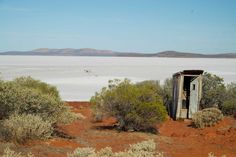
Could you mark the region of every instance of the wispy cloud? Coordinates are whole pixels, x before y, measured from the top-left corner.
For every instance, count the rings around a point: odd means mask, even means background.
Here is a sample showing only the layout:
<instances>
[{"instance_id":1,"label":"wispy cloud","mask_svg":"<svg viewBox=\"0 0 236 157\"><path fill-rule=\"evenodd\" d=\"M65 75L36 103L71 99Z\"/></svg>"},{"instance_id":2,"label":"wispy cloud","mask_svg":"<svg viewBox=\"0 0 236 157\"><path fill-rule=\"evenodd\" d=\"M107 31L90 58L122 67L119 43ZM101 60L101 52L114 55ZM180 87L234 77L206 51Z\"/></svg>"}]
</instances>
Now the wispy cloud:
<instances>
[{"instance_id":1,"label":"wispy cloud","mask_svg":"<svg viewBox=\"0 0 236 157\"><path fill-rule=\"evenodd\" d=\"M5 5L0 5L0 11L7 11L20 12L24 12L33 11L31 9L22 7L9 6Z\"/></svg>"},{"instance_id":2,"label":"wispy cloud","mask_svg":"<svg viewBox=\"0 0 236 157\"><path fill-rule=\"evenodd\" d=\"M0 35L5 36L7 36L12 38L16 37L15 38L19 37L34 38L46 38L51 39L66 38L68 39L79 38L81 37L79 33L75 32L68 32L67 34L63 33L55 32L50 34L48 33L34 33L18 32L1 32L0 30Z\"/></svg>"}]
</instances>

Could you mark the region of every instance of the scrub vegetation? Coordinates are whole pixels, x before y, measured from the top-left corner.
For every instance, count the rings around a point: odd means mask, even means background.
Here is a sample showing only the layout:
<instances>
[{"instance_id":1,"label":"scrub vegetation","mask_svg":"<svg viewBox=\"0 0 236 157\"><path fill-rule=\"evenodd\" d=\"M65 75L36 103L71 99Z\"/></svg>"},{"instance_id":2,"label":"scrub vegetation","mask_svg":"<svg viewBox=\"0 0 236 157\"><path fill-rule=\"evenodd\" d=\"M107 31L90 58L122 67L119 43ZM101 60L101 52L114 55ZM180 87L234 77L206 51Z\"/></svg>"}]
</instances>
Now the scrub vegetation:
<instances>
[{"instance_id":1,"label":"scrub vegetation","mask_svg":"<svg viewBox=\"0 0 236 157\"><path fill-rule=\"evenodd\" d=\"M74 109L71 113L71 108L61 100L58 90L53 86L30 77L21 77L11 81L6 81L0 80L0 140L19 144L23 144L30 140L43 140L48 139L55 135L58 127L62 124L68 124L77 119L84 119L82 115L77 114L85 111L83 105ZM109 125L116 126L119 130L126 131L156 131L157 125L165 121L167 117L168 106L172 103L172 78L165 80L163 85L160 85L159 81L146 81L134 83L127 79L121 80L116 79L109 81L108 86L103 88L101 91L96 93L91 99L92 108L95 121L99 121L106 126L109 121L101 122L102 120L110 117L114 118L118 121ZM193 115L192 124L197 128L201 128L210 127L216 125L219 121L223 119L223 115L236 117L236 84L232 83L227 85L224 84L223 79L215 75L208 73L203 73L203 96L201 102L201 110ZM114 152L111 147L102 146L98 149L94 147L79 147L67 154L67 157L132 157L134 156L141 157L145 156L150 157L162 157L166 155L157 150L155 140L149 140L128 146L124 151ZM5 147L2 157L33 157L32 154L19 153ZM90 123L95 126L89 131L98 131L93 129L100 125L98 123ZM73 123L76 127L80 128L82 124L77 123ZM215 157L214 153L209 153L208 157ZM77 128L70 128L77 134ZM192 128L190 129L203 131L201 129L196 129ZM86 117L90 115L87 112ZM91 120L84 121L91 122ZM70 132L70 130L64 129Z\"/></svg>"},{"instance_id":2,"label":"scrub vegetation","mask_svg":"<svg viewBox=\"0 0 236 157\"><path fill-rule=\"evenodd\" d=\"M220 78L220 77L210 73L205 72L203 75L203 90L202 88L203 94L202 92L201 107L202 109L206 108L215 107L221 110L224 115L228 116L232 116L236 118L236 83L232 83L227 85L224 84L224 82L223 78Z\"/></svg>"},{"instance_id":3,"label":"scrub vegetation","mask_svg":"<svg viewBox=\"0 0 236 157\"><path fill-rule=\"evenodd\" d=\"M32 139L46 139L50 137L53 131L53 129L50 122L48 121L44 121L40 116L36 115L26 114L21 114L23 115L15 114L17 115L12 115L7 119L3 121L3 126L5 130L4 133L6 140L14 141L15 142L19 143L23 143L27 140Z\"/></svg>"},{"instance_id":4,"label":"scrub vegetation","mask_svg":"<svg viewBox=\"0 0 236 157\"><path fill-rule=\"evenodd\" d=\"M65 124L69 123L78 118L76 114L71 112L70 110L61 99L58 91L55 87L30 77L21 77L11 81L0 81L0 122L3 127L0 128L0 136L6 140L22 143L30 139L44 139L50 137L53 131L54 126L61 123ZM64 118L66 114L68 118Z\"/></svg>"},{"instance_id":5,"label":"scrub vegetation","mask_svg":"<svg viewBox=\"0 0 236 157\"><path fill-rule=\"evenodd\" d=\"M26 155L22 155L21 153L18 153L8 148L7 147L4 151L4 154L0 157L36 157L30 153Z\"/></svg>"},{"instance_id":6,"label":"scrub vegetation","mask_svg":"<svg viewBox=\"0 0 236 157\"><path fill-rule=\"evenodd\" d=\"M223 116L222 112L219 109L215 108L208 108L204 109L195 113L193 116L193 123L195 127L200 128L208 127L213 126L219 122L221 119L222 121Z\"/></svg>"},{"instance_id":7,"label":"scrub vegetation","mask_svg":"<svg viewBox=\"0 0 236 157\"><path fill-rule=\"evenodd\" d=\"M226 91L225 101L223 103L222 108L221 106L222 111L225 115L229 115L234 116L235 119L236 117L236 83L232 83L228 85L227 85L226 89L227 93Z\"/></svg>"},{"instance_id":8,"label":"scrub vegetation","mask_svg":"<svg viewBox=\"0 0 236 157\"><path fill-rule=\"evenodd\" d=\"M162 153L156 151L156 145L154 141L152 140L147 140L149 141L144 141L136 144L130 145L130 147L126 150L122 152L112 152L112 149L109 147L104 148L99 151L96 152L95 149L91 148L78 148L72 153L67 155L67 157L164 157Z\"/></svg>"},{"instance_id":9,"label":"scrub vegetation","mask_svg":"<svg viewBox=\"0 0 236 157\"><path fill-rule=\"evenodd\" d=\"M91 98L91 102L94 107L94 113L101 113L105 116L111 116L116 118L118 122L118 128L121 130L128 130L143 131L151 128L155 123L164 121L167 116L167 112L165 107L163 104L162 94L162 90L159 84L159 82L155 81L146 81L134 84L127 79L123 80L124 81L118 80L113 80L109 81L108 87L104 87L101 92L97 93Z\"/></svg>"},{"instance_id":10,"label":"scrub vegetation","mask_svg":"<svg viewBox=\"0 0 236 157\"><path fill-rule=\"evenodd\" d=\"M216 75L209 73L205 72L203 75L202 86L202 92L201 107L202 109L212 107L221 107L225 99L225 97L226 87L225 87L223 78L220 77Z\"/></svg>"}]
</instances>

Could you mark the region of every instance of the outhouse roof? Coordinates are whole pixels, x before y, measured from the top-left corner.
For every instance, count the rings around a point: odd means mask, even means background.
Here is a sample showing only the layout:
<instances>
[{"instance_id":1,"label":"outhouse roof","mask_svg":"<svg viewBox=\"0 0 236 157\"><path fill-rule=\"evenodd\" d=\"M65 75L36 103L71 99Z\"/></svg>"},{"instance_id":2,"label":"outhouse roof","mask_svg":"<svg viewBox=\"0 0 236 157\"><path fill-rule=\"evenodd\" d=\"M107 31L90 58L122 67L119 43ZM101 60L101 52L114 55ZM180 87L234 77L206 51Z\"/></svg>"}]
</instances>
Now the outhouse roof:
<instances>
[{"instance_id":1,"label":"outhouse roof","mask_svg":"<svg viewBox=\"0 0 236 157\"><path fill-rule=\"evenodd\" d=\"M174 74L173 75L173 76L182 75L200 75L205 71L201 70L184 70L179 72L178 72Z\"/></svg>"}]
</instances>

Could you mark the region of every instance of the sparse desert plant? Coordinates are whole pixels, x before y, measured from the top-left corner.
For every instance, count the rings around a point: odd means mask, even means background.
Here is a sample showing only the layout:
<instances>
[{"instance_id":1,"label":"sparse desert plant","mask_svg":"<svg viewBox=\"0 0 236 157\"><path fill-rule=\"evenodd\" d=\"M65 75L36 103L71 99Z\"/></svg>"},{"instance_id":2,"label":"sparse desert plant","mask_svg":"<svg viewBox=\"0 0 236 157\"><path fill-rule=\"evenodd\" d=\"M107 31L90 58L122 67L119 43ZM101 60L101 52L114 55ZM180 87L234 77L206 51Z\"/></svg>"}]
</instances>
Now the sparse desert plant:
<instances>
[{"instance_id":1,"label":"sparse desert plant","mask_svg":"<svg viewBox=\"0 0 236 157\"><path fill-rule=\"evenodd\" d=\"M53 123L59 123L61 122L60 118L64 115L62 114L67 114L67 115L71 114L70 117L73 117L73 113L68 108L61 100L58 96L53 96L49 93L53 93L56 95L53 91L54 91L54 88L52 88L52 92L48 93L46 92L51 90L45 90L47 86L45 85L48 85L40 82L39 84L43 84L44 89L43 87L40 91L38 88L40 87L39 85L34 88L33 87L29 87L27 86L22 83L23 81L19 81L13 82L15 81L1 81L0 84L0 120L8 118L11 114L15 113L22 114L31 114L38 115L44 119L45 120L49 120ZM26 80L30 80L30 86L34 81L31 79L26 79ZM20 82L24 85L22 85L18 84L17 82ZM23 83L27 84L27 82L26 81ZM71 118L67 120L71 121ZM37 85L37 81L35 81L36 83ZM50 89L50 85L48 88Z\"/></svg>"},{"instance_id":2,"label":"sparse desert plant","mask_svg":"<svg viewBox=\"0 0 236 157\"><path fill-rule=\"evenodd\" d=\"M96 152L94 148L86 147L88 148L77 148L73 153L67 154L67 157L115 157L115 154L113 153L111 148L109 147L104 148L97 152Z\"/></svg>"},{"instance_id":3,"label":"sparse desert plant","mask_svg":"<svg viewBox=\"0 0 236 157\"><path fill-rule=\"evenodd\" d=\"M153 91L152 95L153 94L157 97L163 96L162 95L162 88L159 81L157 80L147 80L145 81L138 82L135 84L137 87L144 88L148 89L152 91Z\"/></svg>"},{"instance_id":4,"label":"sparse desert plant","mask_svg":"<svg viewBox=\"0 0 236 157\"><path fill-rule=\"evenodd\" d=\"M96 122L102 122L103 118L104 118L104 114L100 111L96 110L94 110L93 115L93 121Z\"/></svg>"},{"instance_id":5,"label":"sparse desert plant","mask_svg":"<svg viewBox=\"0 0 236 157\"><path fill-rule=\"evenodd\" d=\"M112 148L111 147L108 147L104 148L99 151L98 151L96 155L98 156L96 157L113 157L114 155L112 151Z\"/></svg>"},{"instance_id":6,"label":"sparse desert plant","mask_svg":"<svg viewBox=\"0 0 236 157\"><path fill-rule=\"evenodd\" d=\"M11 116L10 115L9 119L4 120L2 124L5 130L4 131L6 140L14 141L18 143L23 143L27 140L32 139L46 139L50 137L52 133L52 129L51 124L49 121L44 121L40 116L28 114L18 115L16 114Z\"/></svg>"},{"instance_id":7,"label":"sparse desert plant","mask_svg":"<svg viewBox=\"0 0 236 157\"><path fill-rule=\"evenodd\" d=\"M59 123L66 124L70 123L74 120L79 118L82 119L83 117L82 115L73 113L69 107L62 101L56 88L52 86L38 80L35 80L30 77L22 77L16 79L12 81L0 81L0 121L5 121L0 125L5 125L1 130L1 138L18 142L23 142L29 139L36 139L47 138L52 132L52 127Z\"/></svg>"},{"instance_id":8,"label":"sparse desert plant","mask_svg":"<svg viewBox=\"0 0 236 157\"><path fill-rule=\"evenodd\" d=\"M226 99L223 104L221 108L222 111L224 115L228 115L233 116L236 118L236 83L232 83L228 85L227 86L226 95Z\"/></svg>"},{"instance_id":9,"label":"sparse desert plant","mask_svg":"<svg viewBox=\"0 0 236 157\"><path fill-rule=\"evenodd\" d=\"M215 156L211 151L208 155L208 157L218 157L216 156ZM226 157L226 155L222 155L221 157Z\"/></svg>"},{"instance_id":10,"label":"sparse desert plant","mask_svg":"<svg viewBox=\"0 0 236 157\"><path fill-rule=\"evenodd\" d=\"M144 156L147 157L163 157L163 153L161 153L157 151L156 150L156 145L154 141L152 140L147 140L149 141L144 141L136 144L130 145L130 147L126 150L123 152L114 153L114 157L144 157Z\"/></svg>"},{"instance_id":11,"label":"sparse desert plant","mask_svg":"<svg viewBox=\"0 0 236 157\"><path fill-rule=\"evenodd\" d=\"M22 155L21 153L17 153L14 151L8 148L7 147L4 151L3 155L0 157L34 157L34 155L30 153L26 155Z\"/></svg>"},{"instance_id":12,"label":"sparse desert plant","mask_svg":"<svg viewBox=\"0 0 236 157\"><path fill-rule=\"evenodd\" d=\"M77 148L73 153L66 155L69 157L163 157L163 153L157 152L156 149L156 145L154 141L152 140L147 140L149 141L145 141L132 145L126 150L122 152L112 152L112 149L109 147L104 148L97 152L95 152L95 149L91 148Z\"/></svg>"},{"instance_id":13,"label":"sparse desert plant","mask_svg":"<svg viewBox=\"0 0 236 157\"><path fill-rule=\"evenodd\" d=\"M88 147L86 148L77 148L76 151L75 149L73 153L67 154L67 157L96 157L95 149L93 148Z\"/></svg>"},{"instance_id":14,"label":"sparse desert plant","mask_svg":"<svg viewBox=\"0 0 236 157\"><path fill-rule=\"evenodd\" d=\"M193 116L193 123L195 127L200 128L208 127L213 126L219 122L221 119L222 121L223 116L222 112L219 109L215 108L208 108L204 109L195 113Z\"/></svg>"},{"instance_id":15,"label":"sparse desert plant","mask_svg":"<svg viewBox=\"0 0 236 157\"><path fill-rule=\"evenodd\" d=\"M93 104L95 112L100 112L107 116L112 116L116 118L118 122L119 129L124 130L145 130L150 128L155 123L164 121L167 115L166 108L164 107L161 95L160 96L161 91L158 91L159 87L156 87L156 85L149 82L146 82L134 84L129 81L130 80L125 79L124 81L116 80L109 82L108 88L103 88L101 92L94 95L91 99L91 103Z\"/></svg>"},{"instance_id":16,"label":"sparse desert plant","mask_svg":"<svg viewBox=\"0 0 236 157\"><path fill-rule=\"evenodd\" d=\"M32 77L28 76L27 77L23 76L17 78L12 81L13 82L22 87L31 88L29 89L34 89L38 90L42 94L46 94L57 99L60 99L59 93L56 87L46 83L39 80L33 79Z\"/></svg>"},{"instance_id":17,"label":"sparse desert plant","mask_svg":"<svg viewBox=\"0 0 236 157\"><path fill-rule=\"evenodd\" d=\"M164 82L163 86L162 87L162 93L163 103L167 108L171 103L172 105L172 98L173 100L172 95L173 83L173 79L171 78L167 78Z\"/></svg>"},{"instance_id":18,"label":"sparse desert plant","mask_svg":"<svg viewBox=\"0 0 236 157\"><path fill-rule=\"evenodd\" d=\"M223 78L220 77L216 75L209 73L205 72L203 75L202 86L202 96L201 100L200 105L202 109L212 107L217 107L221 108L222 105L225 100L226 87L225 89L225 87Z\"/></svg>"},{"instance_id":19,"label":"sparse desert plant","mask_svg":"<svg viewBox=\"0 0 236 157\"><path fill-rule=\"evenodd\" d=\"M151 152L155 151L156 147L156 145L154 141L152 140L147 140L149 141L144 141L136 144L130 145L129 151L130 150L133 152L144 151Z\"/></svg>"},{"instance_id":20,"label":"sparse desert plant","mask_svg":"<svg viewBox=\"0 0 236 157\"><path fill-rule=\"evenodd\" d=\"M73 122L74 120L78 119L82 120L80 119L85 119L85 115L84 117L81 113L75 113L71 112L71 111L70 107L66 106L62 106L60 110L60 113L57 114L60 115L57 120L57 123L64 124L69 124Z\"/></svg>"},{"instance_id":21,"label":"sparse desert plant","mask_svg":"<svg viewBox=\"0 0 236 157\"><path fill-rule=\"evenodd\" d=\"M234 100L230 99L232 100L228 100L224 102L221 109L224 114L225 115L229 115L234 117L235 119L236 117L236 99Z\"/></svg>"}]
</instances>

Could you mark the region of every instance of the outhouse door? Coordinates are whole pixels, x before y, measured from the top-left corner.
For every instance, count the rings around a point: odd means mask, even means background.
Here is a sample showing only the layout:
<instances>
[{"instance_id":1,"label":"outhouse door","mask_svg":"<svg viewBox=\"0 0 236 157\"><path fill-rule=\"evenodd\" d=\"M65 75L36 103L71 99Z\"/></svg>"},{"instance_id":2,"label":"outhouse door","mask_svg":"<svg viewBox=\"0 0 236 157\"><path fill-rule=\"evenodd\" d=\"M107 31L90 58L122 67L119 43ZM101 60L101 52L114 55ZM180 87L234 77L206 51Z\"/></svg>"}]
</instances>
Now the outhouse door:
<instances>
[{"instance_id":1,"label":"outhouse door","mask_svg":"<svg viewBox=\"0 0 236 157\"><path fill-rule=\"evenodd\" d=\"M199 77L195 77L195 79L194 77L192 81L191 79L190 88L190 94L189 109L188 118L192 118L192 115L196 112L198 111L198 99L199 95L198 97L199 91L198 93L199 86L198 88L199 84L199 79L200 79Z\"/></svg>"}]
</instances>

